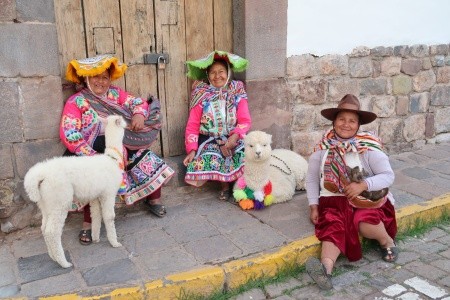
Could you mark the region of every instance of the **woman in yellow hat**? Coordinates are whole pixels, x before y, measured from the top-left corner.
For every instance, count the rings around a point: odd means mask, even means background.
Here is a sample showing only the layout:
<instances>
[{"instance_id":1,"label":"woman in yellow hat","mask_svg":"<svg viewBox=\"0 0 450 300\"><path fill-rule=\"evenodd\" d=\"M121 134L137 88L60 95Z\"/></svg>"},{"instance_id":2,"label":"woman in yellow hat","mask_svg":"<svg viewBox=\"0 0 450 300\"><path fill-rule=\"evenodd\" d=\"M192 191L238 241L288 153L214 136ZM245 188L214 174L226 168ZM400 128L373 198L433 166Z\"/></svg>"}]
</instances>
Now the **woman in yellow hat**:
<instances>
[{"instance_id":1,"label":"woman in yellow hat","mask_svg":"<svg viewBox=\"0 0 450 300\"><path fill-rule=\"evenodd\" d=\"M66 79L77 84L82 84L83 88L68 99L65 104L60 123L60 139L67 149L65 155L91 155L104 152L105 145L104 132L104 121L108 115L115 114L123 116L130 124L126 131L124 140L125 154L126 185L119 192L118 203L130 205L143 198L150 212L161 218L166 214L166 208L161 202L161 186L170 179L174 172L164 161L148 149L157 137L161 126L161 120L159 100L152 96L147 99L135 97L118 87L111 85L112 81L123 76L127 68L126 64L121 64L117 58L110 55L100 55L95 57L69 61L66 73ZM92 243L90 209L88 205L84 209L84 218L83 227L79 235L80 243L87 245ZM80 209L75 203L74 208Z\"/></svg>"}]
</instances>

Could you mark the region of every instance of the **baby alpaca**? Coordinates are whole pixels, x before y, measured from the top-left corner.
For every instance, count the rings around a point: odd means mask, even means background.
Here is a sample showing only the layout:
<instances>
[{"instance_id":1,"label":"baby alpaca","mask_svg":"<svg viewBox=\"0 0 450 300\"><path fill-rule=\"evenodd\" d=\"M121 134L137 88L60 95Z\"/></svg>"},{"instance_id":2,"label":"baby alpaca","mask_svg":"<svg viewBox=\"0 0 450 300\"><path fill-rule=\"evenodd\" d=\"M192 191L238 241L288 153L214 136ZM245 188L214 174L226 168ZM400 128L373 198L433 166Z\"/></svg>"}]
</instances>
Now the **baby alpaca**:
<instances>
[{"instance_id":1,"label":"baby alpaca","mask_svg":"<svg viewBox=\"0 0 450 300\"><path fill-rule=\"evenodd\" d=\"M296 189L300 190L305 188L305 180L308 164L306 160L300 155L290 150L284 149L271 149L272 136L262 131L252 131L244 138L245 151L245 167L243 176L235 183L233 195L243 209L259 209L274 203L284 202L292 199Z\"/></svg>"},{"instance_id":2,"label":"baby alpaca","mask_svg":"<svg viewBox=\"0 0 450 300\"><path fill-rule=\"evenodd\" d=\"M358 166L357 166L353 168L346 166L346 169L351 183L352 182L361 182L368 174L363 168L361 172ZM376 201L384 197L388 194L389 189L388 188L384 188L384 189L377 191L364 191L359 195L367 199L372 201Z\"/></svg>"},{"instance_id":3,"label":"baby alpaca","mask_svg":"<svg viewBox=\"0 0 450 300\"><path fill-rule=\"evenodd\" d=\"M92 228L92 237L94 242L99 242L101 222L103 217L108 239L113 248L121 246L117 239L116 231L114 222L115 216L114 208L116 195L121 185L123 177L123 149L122 143L126 123L121 116L108 116L105 131L106 148L104 154L99 154L92 156L81 156L57 157L35 164L26 174L24 180L24 187L31 201L36 202L42 213L42 224L41 229L50 257L64 268L73 266L66 259L62 245L61 239L64 223L74 198L83 204L91 204Z\"/></svg>"}]
</instances>

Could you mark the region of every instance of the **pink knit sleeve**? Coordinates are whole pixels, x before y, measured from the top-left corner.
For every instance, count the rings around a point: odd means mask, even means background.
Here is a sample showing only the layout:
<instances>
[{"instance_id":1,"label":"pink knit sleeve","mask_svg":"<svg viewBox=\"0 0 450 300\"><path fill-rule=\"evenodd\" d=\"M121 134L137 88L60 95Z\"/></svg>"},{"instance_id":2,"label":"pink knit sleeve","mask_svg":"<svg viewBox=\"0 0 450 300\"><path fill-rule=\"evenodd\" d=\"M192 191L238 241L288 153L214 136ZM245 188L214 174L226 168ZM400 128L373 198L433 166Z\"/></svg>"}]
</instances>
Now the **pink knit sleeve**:
<instances>
[{"instance_id":1,"label":"pink knit sleeve","mask_svg":"<svg viewBox=\"0 0 450 300\"><path fill-rule=\"evenodd\" d=\"M118 89L119 93L119 101L118 99L119 104L129 109L129 111L133 114L131 115L139 114L143 115L147 120L148 116L148 102L144 99L139 97L135 97L127 92L117 87L116 88Z\"/></svg>"},{"instance_id":2,"label":"pink knit sleeve","mask_svg":"<svg viewBox=\"0 0 450 300\"><path fill-rule=\"evenodd\" d=\"M229 133L231 134L236 133L240 135L238 136L242 139L245 135L250 129L251 125L251 121L250 112L249 112L247 99L241 99L239 102L237 109L237 122L236 127Z\"/></svg>"},{"instance_id":3,"label":"pink knit sleeve","mask_svg":"<svg viewBox=\"0 0 450 300\"><path fill-rule=\"evenodd\" d=\"M188 119L185 131L185 143L186 151L188 154L193 150L197 151L198 147L198 142L201 118L203 110L200 102L190 110Z\"/></svg>"},{"instance_id":4,"label":"pink knit sleeve","mask_svg":"<svg viewBox=\"0 0 450 300\"><path fill-rule=\"evenodd\" d=\"M86 155L90 156L95 154L96 152L87 142L84 138L81 132L82 116L82 112L80 108L76 105L75 97L80 97L79 94L75 94L67 100L62 113L60 127L60 137L61 141L68 150L74 154L82 156Z\"/></svg>"}]
</instances>

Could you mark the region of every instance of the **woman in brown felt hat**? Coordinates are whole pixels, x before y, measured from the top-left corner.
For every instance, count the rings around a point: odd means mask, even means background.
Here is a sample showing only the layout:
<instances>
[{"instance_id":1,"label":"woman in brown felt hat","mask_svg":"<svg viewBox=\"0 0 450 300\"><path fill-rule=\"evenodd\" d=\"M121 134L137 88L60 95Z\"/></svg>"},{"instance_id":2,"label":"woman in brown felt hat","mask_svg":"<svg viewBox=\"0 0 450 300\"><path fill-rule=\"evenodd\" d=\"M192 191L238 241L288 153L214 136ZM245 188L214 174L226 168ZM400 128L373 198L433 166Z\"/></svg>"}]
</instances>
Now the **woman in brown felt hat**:
<instances>
[{"instance_id":1,"label":"woman in brown felt hat","mask_svg":"<svg viewBox=\"0 0 450 300\"><path fill-rule=\"evenodd\" d=\"M161 188L172 176L174 172L164 161L149 150L150 145L154 142L158 135L161 127L161 118L159 100L151 96L147 99L133 96L120 88L111 84L112 81L123 76L127 68L126 64L121 64L116 57L107 54L88 58L69 61L66 73L66 79L84 87L66 101L61 118L60 129L60 139L67 149L65 155L93 155L97 153L103 153L105 148L104 121L108 115L115 114L123 116L129 124L124 139L124 157L126 176L123 186L118 192L121 196L116 198L118 204L130 205L142 199L150 212L159 217L165 217L166 209L161 200ZM84 209L84 218L83 227L79 235L80 244L87 245L92 244L90 208L88 204ZM82 209L74 204L74 209Z\"/></svg>"},{"instance_id":2,"label":"woman in brown felt hat","mask_svg":"<svg viewBox=\"0 0 450 300\"><path fill-rule=\"evenodd\" d=\"M320 260L313 258L308 259L306 266L307 272L322 289L332 289L331 274L336 260L341 253L351 261L356 261L362 258L362 251L358 233L365 238L377 240L381 248L382 259L388 262L395 262L398 257L398 250L394 241L397 231L394 205L394 199L391 193L375 201L363 198L359 195L365 191L375 191L387 188L394 183L394 173L390 165L388 157L383 151L382 145L378 137L368 132L359 131L360 125L371 123L377 118L376 114L361 110L359 101L356 96L349 94L343 97L336 108L329 108L321 111L322 116L331 121L334 128L327 131L316 147L315 152L310 156L306 184L307 196L310 208L310 218L315 227L315 234L322 243L321 256ZM369 175L360 182L351 182L347 173L348 167L353 168L357 166Z\"/></svg>"}]
</instances>

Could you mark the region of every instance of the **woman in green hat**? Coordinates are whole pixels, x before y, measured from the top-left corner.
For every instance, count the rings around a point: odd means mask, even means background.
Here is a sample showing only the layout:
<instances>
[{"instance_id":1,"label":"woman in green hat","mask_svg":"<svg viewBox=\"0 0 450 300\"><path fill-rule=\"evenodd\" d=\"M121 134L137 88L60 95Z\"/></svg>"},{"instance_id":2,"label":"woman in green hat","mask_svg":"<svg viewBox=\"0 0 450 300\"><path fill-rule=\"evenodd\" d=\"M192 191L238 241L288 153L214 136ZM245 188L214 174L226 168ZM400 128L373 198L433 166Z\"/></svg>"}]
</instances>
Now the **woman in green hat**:
<instances>
[{"instance_id":1,"label":"woman in green hat","mask_svg":"<svg viewBox=\"0 0 450 300\"><path fill-rule=\"evenodd\" d=\"M185 143L187 155L182 163L188 168L184 179L187 183L198 187L209 181L217 181L221 182L220 200L226 200L231 190L230 183L235 181L243 174L244 156L244 147L242 139L249 130L251 125L251 119L248 107L246 90L242 81L230 80L231 71L238 72L245 70L248 64L247 60L236 55L222 51L215 51L201 59L187 62L188 70L187 76L195 80L191 96L189 116L185 132Z\"/></svg>"}]
</instances>

